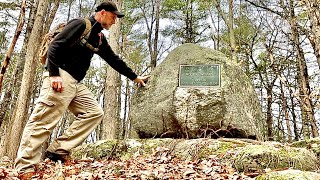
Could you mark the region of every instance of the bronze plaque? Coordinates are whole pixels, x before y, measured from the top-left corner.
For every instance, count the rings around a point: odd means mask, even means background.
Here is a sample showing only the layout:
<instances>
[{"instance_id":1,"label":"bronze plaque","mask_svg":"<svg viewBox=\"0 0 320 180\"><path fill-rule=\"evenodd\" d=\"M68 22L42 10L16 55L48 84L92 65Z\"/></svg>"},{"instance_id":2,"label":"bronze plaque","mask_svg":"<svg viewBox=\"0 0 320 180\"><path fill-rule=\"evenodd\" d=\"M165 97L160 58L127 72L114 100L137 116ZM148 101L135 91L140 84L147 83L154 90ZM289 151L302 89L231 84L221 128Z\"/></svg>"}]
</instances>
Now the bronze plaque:
<instances>
[{"instance_id":1,"label":"bronze plaque","mask_svg":"<svg viewBox=\"0 0 320 180\"><path fill-rule=\"evenodd\" d=\"M192 86L203 87L220 87L220 65L214 64L212 65L180 65L179 82L179 86L182 87L188 87Z\"/></svg>"}]
</instances>

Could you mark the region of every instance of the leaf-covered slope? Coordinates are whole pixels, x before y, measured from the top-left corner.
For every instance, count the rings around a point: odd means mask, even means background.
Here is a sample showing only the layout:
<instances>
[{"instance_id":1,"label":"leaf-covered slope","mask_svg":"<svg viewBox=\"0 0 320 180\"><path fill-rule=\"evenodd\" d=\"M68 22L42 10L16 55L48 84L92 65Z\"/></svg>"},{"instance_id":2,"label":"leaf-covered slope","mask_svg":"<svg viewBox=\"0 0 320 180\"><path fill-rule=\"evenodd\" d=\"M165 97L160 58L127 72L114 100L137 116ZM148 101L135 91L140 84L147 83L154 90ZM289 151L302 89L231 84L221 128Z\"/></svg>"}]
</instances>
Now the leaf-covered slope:
<instances>
[{"instance_id":1,"label":"leaf-covered slope","mask_svg":"<svg viewBox=\"0 0 320 180\"><path fill-rule=\"evenodd\" d=\"M36 179L115 179L119 178L128 179L235 179L284 179L298 176L302 179L320 179L320 174L316 173L318 170L318 160L315 154L304 147L298 148L275 142L262 142L245 139L225 139L193 139L189 140L181 139L144 139L110 140L100 141L93 144L84 145L75 149L72 153L74 160L71 164L63 165L60 163L55 163L47 159L37 165ZM13 162L8 159L3 158L0 162L0 179L17 179L17 174L13 168Z\"/></svg>"}]
</instances>

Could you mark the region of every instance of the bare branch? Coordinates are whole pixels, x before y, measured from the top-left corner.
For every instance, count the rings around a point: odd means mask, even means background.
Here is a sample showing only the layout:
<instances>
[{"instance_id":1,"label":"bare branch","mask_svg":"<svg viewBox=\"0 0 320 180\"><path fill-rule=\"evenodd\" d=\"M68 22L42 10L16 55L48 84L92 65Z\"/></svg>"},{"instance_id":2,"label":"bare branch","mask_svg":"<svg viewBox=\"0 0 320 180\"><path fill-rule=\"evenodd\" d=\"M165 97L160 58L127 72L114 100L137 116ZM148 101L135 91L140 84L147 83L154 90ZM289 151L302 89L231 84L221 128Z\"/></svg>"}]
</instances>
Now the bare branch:
<instances>
[{"instance_id":1,"label":"bare branch","mask_svg":"<svg viewBox=\"0 0 320 180\"><path fill-rule=\"evenodd\" d=\"M283 13L272 9L266 6L258 4L249 0L243 0L254 6L265 10L269 11L282 17L283 17Z\"/></svg>"}]
</instances>

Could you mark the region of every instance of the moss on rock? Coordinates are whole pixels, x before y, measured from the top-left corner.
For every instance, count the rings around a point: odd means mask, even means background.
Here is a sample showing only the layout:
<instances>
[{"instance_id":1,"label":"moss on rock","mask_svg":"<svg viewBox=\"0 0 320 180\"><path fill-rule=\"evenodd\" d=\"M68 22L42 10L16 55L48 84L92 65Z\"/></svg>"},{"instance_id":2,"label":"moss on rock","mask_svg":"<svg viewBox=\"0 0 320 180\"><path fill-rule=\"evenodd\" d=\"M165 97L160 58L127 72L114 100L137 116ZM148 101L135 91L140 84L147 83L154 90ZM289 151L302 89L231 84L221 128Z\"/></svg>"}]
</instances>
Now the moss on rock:
<instances>
[{"instance_id":1,"label":"moss on rock","mask_svg":"<svg viewBox=\"0 0 320 180\"><path fill-rule=\"evenodd\" d=\"M243 147L245 145L241 144L233 143L231 142L217 141L217 143L208 145L209 146L204 146L199 152L199 158L201 158L201 159L209 157L211 155L223 156L226 158L230 158L225 155L228 155L228 151L235 151L235 149L239 147Z\"/></svg>"},{"instance_id":2,"label":"moss on rock","mask_svg":"<svg viewBox=\"0 0 320 180\"><path fill-rule=\"evenodd\" d=\"M154 152L157 147L161 147L169 145L176 141L169 139L139 139L117 140L105 140L99 141L93 144L84 145L75 149L72 153L72 157L76 159L80 159L83 157L90 157L96 159L103 159L108 158L106 159L112 158L127 159L132 157L136 155L150 155Z\"/></svg>"},{"instance_id":3,"label":"moss on rock","mask_svg":"<svg viewBox=\"0 0 320 180\"><path fill-rule=\"evenodd\" d=\"M179 158L183 160L205 159L213 155L217 155L218 156L227 154L227 151L232 151L236 148L242 146L241 144L226 142L214 139L192 139L190 140L180 140L180 141L176 143L175 147L173 150L173 154Z\"/></svg>"},{"instance_id":4,"label":"moss on rock","mask_svg":"<svg viewBox=\"0 0 320 180\"><path fill-rule=\"evenodd\" d=\"M301 148L291 148L286 146L282 147L276 147L265 145L248 145L239 151L234 159L234 164L236 168L240 171L246 171L244 172L253 171L257 171L262 170L266 168L274 169L283 168L287 168L291 167L302 170L311 171L317 169L317 159L315 155L311 152L305 149Z\"/></svg>"},{"instance_id":5,"label":"moss on rock","mask_svg":"<svg viewBox=\"0 0 320 180\"><path fill-rule=\"evenodd\" d=\"M270 172L257 177L256 180L288 180L292 179L307 180L316 180L320 179L320 173L302 171L298 170L288 169L290 170L278 171Z\"/></svg>"},{"instance_id":6,"label":"moss on rock","mask_svg":"<svg viewBox=\"0 0 320 180\"><path fill-rule=\"evenodd\" d=\"M96 159L110 158L119 157L122 155L123 151L126 151L126 145L122 142L124 141L114 140L102 140L104 141L99 141L93 144L88 144L77 148L73 151L72 156L73 157L76 159L80 159L83 157L90 157Z\"/></svg>"},{"instance_id":7,"label":"moss on rock","mask_svg":"<svg viewBox=\"0 0 320 180\"><path fill-rule=\"evenodd\" d=\"M291 144L292 147L298 147L303 148L310 149L316 154L319 159L320 155L320 137L316 137L318 138L313 138L305 140L298 141Z\"/></svg>"},{"instance_id":8,"label":"moss on rock","mask_svg":"<svg viewBox=\"0 0 320 180\"><path fill-rule=\"evenodd\" d=\"M268 168L272 169L291 168L307 171L314 171L318 169L318 161L314 153L304 148L296 148L268 142L266 143L255 141L250 141L238 139L192 139L188 140L184 139L173 139L168 138L164 139L138 139L116 140L109 140L99 141L93 144L84 145L75 149L72 153L72 156L76 159L80 159L83 157L90 157L96 159L121 159L123 160L139 156L165 156L167 155L174 156L182 160L191 160L211 158L213 156L218 157L219 160L232 165L240 172L248 172L253 171L264 172L264 169Z\"/></svg>"}]
</instances>

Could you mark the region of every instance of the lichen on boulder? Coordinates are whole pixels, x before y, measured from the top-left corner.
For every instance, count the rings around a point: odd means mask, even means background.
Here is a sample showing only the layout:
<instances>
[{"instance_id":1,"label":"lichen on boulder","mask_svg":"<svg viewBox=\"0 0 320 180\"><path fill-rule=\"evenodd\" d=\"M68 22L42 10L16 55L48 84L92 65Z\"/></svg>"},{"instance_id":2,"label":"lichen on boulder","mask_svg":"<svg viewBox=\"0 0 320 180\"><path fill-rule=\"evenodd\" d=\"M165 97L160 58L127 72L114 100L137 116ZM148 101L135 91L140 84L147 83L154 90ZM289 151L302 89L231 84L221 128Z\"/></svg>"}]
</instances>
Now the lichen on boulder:
<instances>
[{"instance_id":1,"label":"lichen on boulder","mask_svg":"<svg viewBox=\"0 0 320 180\"><path fill-rule=\"evenodd\" d=\"M124 154L123 153L127 151L127 147L123 144L123 141L117 140L110 140L104 141L106 140L102 140L100 141L95 142L97 143L90 144L86 144L82 146L77 147L72 153L72 156L77 159L80 159L84 157L90 157L96 159L107 159L111 158L120 157Z\"/></svg>"},{"instance_id":2,"label":"lichen on boulder","mask_svg":"<svg viewBox=\"0 0 320 180\"><path fill-rule=\"evenodd\" d=\"M319 180L320 178L320 174L318 173L313 172L296 170L292 169L288 169L288 170L279 171L275 171L269 172L265 174L261 175L256 178L256 180L288 180L292 179L305 180Z\"/></svg>"},{"instance_id":3,"label":"lichen on boulder","mask_svg":"<svg viewBox=\"0 0 320 180\"><path fill-rule=\"evenodd\" d=\"M263 170L267 168L274 169L291 167L297 169L307 171L318 170L317 159L315 154L303 148L294 148L287 146L276 147L265 144L261 145L249 145L244 147L238 151L234 159L234 164L237 170L246 172Z\"/></svg>"},{"instance_id":4,"label":"lichen on boulder","mask_svg":"<svg viewBox=\"0 0 320 180\"><path fill-rule=\"evenodd\" d=\"M311 150L316 154L319 159L320 157L320 137L315 137L317 138L305 139L307 140L302 140L295 142L294 142L290 145L293 147L299 147L309 149Z\"/></svg>"}]
</instances>

